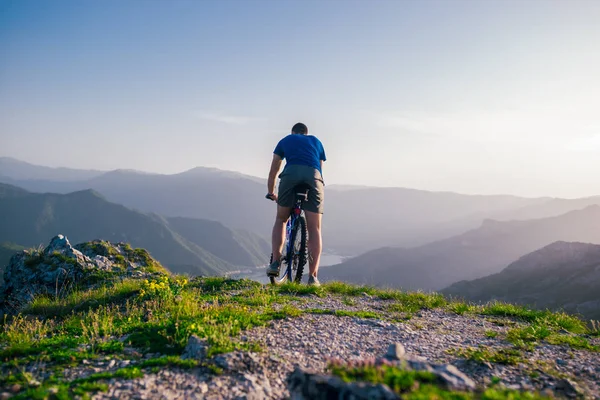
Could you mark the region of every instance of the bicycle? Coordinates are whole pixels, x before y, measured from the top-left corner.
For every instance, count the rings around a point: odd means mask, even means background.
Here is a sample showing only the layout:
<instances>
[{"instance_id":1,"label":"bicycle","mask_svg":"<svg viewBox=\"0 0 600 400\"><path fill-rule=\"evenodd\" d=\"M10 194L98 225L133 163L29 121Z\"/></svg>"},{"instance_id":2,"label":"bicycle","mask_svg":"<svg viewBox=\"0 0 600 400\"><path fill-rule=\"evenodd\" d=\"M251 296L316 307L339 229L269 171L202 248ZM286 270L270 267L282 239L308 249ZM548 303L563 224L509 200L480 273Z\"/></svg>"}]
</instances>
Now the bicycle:
<instances>
[{"instance_id":1,"label":"bicycle","mask_svg":"<svg viewBox=\"0 0 600 400\"><path fill-rule=\"evenodd\" d=\"M275 285L279 285L289 281L300 283L302 279L304 268L308 258L308 251L307 247L308 235L306 220L302 205L308 200L308 193L310 189L309 185L302 184L296 186L294 189L296 196L295 204L286 223L286 233L283 251L280 263L280 272L282 266L286 266L283 273L280 277L269 276L271 284ZM269 264L273 262L273 254L271 253ZM267 194L265 197L271 200L275 200Z\"/></svg>"}]
</instances>

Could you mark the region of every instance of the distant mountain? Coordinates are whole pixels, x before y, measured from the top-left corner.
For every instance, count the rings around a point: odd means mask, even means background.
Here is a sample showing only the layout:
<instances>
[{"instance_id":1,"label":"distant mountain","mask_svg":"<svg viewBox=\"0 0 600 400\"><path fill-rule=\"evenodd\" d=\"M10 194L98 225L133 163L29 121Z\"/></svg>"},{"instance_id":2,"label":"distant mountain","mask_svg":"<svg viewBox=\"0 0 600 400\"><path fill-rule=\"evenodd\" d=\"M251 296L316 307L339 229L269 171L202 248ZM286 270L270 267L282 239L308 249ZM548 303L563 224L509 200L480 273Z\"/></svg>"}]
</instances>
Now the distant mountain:
<instances>
[{"instance_id":1,"label":"distant mountain","mask_svg":"<svg viewBox=\"0 0 600 400\"><path fill-rule=\"evenodd\" d=\"M487 220L479 228L451 238L415 248L383 248L372 251L337 265L324 268L320 274L324 280L336 279L345 281L411 289L439 290L453 283L463 280L477 279L500 271L511 262L528 253L559 240L587 242L600 244L600 206L594 205L581 210L570 212L561 216L534 220L502 222Z\"/></svg>"},{"instance_id":2,"label":"distant mountain","mask_svg":"<svg viewBox=\"0 0 600 400\"><path fill-rule=\"evenodd\" d=\"M0 157L0 173L5 177L15 181L24 180L41 180L58 181L62 182L67 181L77 181L89 179L101 175L104 171L74 169L68 168L54 168L35 165L9 157Z\"/></svg>"},{"instance_id":3,"label":"distant mountain","mask_svg":"<svg viewBox=\"0 0 600 400\"><path fill-rule=\"evenodd\" d=\"M65 194L37 194L25 192L18 188L0 184L0 242L8 241L26 246L34 246L44 242L58 233L65 233L73 242L82 242L98 239L129 242L132 246L147 248L154 257L174 272L186 272L194 275L203 274L218 274L267 262L270 246L254 234L232 231L217 222L194 219L169 219L154 215L137 212L120 205L109 202L96 192L89 190ZM248 242L255 242L255 247L246 246Z\"/></svg>"},{"instance_id":4,"label":"distant mountain","mask_svg":"<svg viewBox=\"0 0 600 400\"><path fill-rule=\"evenodd\" d=\"M446 192L433 192L402 188L382 188L346 185L326 186L325 212L323 223L324 247L329 250L344 255L353 255L384 246L411 247L450 237L478 227L484 218L507 219L526 219L543 209L542 217L558 215L570 210L581 208L581 202L564 199L564 206L556 208L550 205L556 200L549 198L524 198L513 196L486 196L468 195ZM149 174L127 170L116 170L81 181L60 182L45 180L12 180L8 182L35 192L51 192L68 193L92 188L109 200L145 212L150 212L171 217L183 217L216 220L228 227L254 232L269 239L275 212L275 204L264 199L266 188L265 180L235 172L200 167L178 174L171 175ZM600 198L585 199L585 204L600 204ZM0 175L6 175L0 164Z\"/></svg>"},{"instance_id":5,"label":"distant mountain","mask_svg":"<svg viewBox=\"0 0 600 400\"><path fill-rule=\"evenodd\" d=\"M499 273L475 280L458 282L443 290L445 294L462 297L474 301L488 301L494 299L528 305L539 308L562 309L574 313L579 313L590 319L600 320L600 246L595 244L560 242L556 242L524 256L504 269Z\"/></svg>"},{"instance_id":6,"label":"distant mountain","mask_svg":"<svg viewBox=\"0 0 600 400\"><path fill-rule=\"evenodd\" d=\"M0 244L0 282L2 278L1 277L3 272L6 265L8 265L10 259L13 255L22 250L26 248L13 243L5 242Z\"/></svg>"}]
</instances>

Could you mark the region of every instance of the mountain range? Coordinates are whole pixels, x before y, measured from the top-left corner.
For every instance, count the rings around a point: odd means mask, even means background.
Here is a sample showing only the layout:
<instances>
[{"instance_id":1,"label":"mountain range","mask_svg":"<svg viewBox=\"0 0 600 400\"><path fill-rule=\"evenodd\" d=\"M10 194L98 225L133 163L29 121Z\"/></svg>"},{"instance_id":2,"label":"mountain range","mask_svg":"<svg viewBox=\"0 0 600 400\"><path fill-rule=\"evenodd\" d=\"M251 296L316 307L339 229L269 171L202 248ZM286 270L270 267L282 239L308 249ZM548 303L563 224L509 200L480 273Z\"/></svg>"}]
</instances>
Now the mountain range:
<instances>
[{"instance_id":1,"label":"mountain range","mask_svg":"<svg viewBox=\"0 0 600 400\"><path fill-rule=\"evenodd\" d=\"M128 242L134 246L147 248L153 256L174 272L196 275L220 274L255 265L261 265L268 261L270 247L265 240L253 233L229 229L217 221L188 218L170 218L140 212L108 201L100 194L90 189L68 194L34 193L6 184L0 184L0 242L8 242L27 247L36 246L59 233L65 234L76 243L98 239Z\"/></svg>"},{"instance_id":2,"label":"mountain range","mask_svg":"<svg viewBox=\"0 0 600 400\"><path fill-rule=\"evenodd\" d=\"M323 280L340 280L357 283L396 287L408 289L440 290L458 281L475 279L499 272L510 263L527 254L556 241L576 241L600 244L600 206L594 205L554 217L521 221L501 221L487 220L478 228L450 238L414 248L395 248L389 247L374 250L336 265L325 268L319 273Z\"/></svg>"},{"instance_id":3,"label":"mountain range","mask_svg":"<svg viewBox=\"0 0 600 400\"><path fill-rule=\"evenodd\" d=\"M569 312L581 314L589 319L600 320L600 245L559 241L524 256L498 273L475 280L458 282L443 290L444 294L461 297L476 302L485 302L491 300L498 300L532 306L538 308L563 309Z\"/></svg>"},{"instance_id":4,"label":"mountain range","mask_svg":"<svg viewBox=\"0 0 600 400\"><path fill-rule=\"evenodd\" d=\"M326 189L325 212L323 220L324 248L339 254L354 256L366 251L386 246L401 247L419 246L477 228L485 218L504 220L538 218L554 216L592 204L600 204L600 197L573 200L546 198L525 198L505 195L491 196L468 195L446 192L433 192L411 189L328 185ZM174 175L151 174L128 170L117 170L108 172L82 171L80 175L88 177L77 180L73 171L36 166L6 157L0 159L0 181L18 186L33 192L67 193L91 189L103 195L107 200L148 213L155 213L166 216L216 220L228 227L252 232L269 239L275 211L274 204L265 200L266 180L240 173L200 167Z\"/></svg>"}]
</instances>

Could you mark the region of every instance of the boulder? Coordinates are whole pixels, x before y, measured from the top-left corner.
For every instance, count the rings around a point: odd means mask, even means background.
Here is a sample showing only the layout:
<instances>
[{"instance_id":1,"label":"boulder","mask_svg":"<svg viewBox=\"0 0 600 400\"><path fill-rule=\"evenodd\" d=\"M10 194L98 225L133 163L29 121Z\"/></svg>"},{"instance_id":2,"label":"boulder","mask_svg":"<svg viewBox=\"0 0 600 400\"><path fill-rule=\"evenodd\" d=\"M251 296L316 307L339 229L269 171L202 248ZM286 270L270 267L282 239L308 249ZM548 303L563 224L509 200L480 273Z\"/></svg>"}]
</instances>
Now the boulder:
<instances>
[{"instance_id":1,"label":"boulder","mask_svg":"<svg viewBox=\"0 0 600 400\"><path fill-rule=\"evenodd\" d=\"M65 235L56 235L45 249L33 249L21 251L13 256L4 272L4 281L0 293L0 312L8 314L17 313L37 296L44 295L55 297L64 296L74 288L86 289L104 283L108 279L119 279L131 277L146 278L159 271L166 271L143 250L134 250L128 245L123 243L113 244L101 241L87 242L73 247Z\"/></svg>"}]
</instances>

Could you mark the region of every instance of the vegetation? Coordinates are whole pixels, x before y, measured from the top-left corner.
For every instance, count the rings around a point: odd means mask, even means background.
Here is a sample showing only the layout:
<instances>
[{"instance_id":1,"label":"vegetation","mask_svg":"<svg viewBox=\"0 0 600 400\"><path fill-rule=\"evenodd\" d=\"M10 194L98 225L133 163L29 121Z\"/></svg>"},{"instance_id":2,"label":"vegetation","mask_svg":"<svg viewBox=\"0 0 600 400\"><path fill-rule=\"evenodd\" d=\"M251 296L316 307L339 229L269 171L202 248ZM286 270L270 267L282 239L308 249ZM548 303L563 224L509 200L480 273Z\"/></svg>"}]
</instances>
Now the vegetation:
<instances>
[{"instance_id":1,"label":"vegetation","mask_svg":"<svg viewBox=\"0 0 600 400\"><path fill-rule=\"evenodd\" d=\"M584 335L597 335L597 330L587 328L583 322L568 314L537 311L502 303L479 306L448 300L437 293L407 292L333 282L317 287L290 283L280 286L265 286L253 281L211 277L190 279L160 272L162 267L157 263L155 277L146 279L110 279L88 289L73 288L55 295L35 297L21 315L5 318L0 323L0 360L4 365L0 386L18 383L23 389L16 398L47 398L51 392L56 398L66 398L106 390L108 379L131 379L167 366L174 368L203 368L213 373L221 373L214 364L180 358L191 335L197 335L207 342L207 357L237 349L261 351L259 344L239 339L241 331L264 325L275 319L292 318L305 314L327 314L339 317L367 318L395 320L408 318L424 310L442 310L459 314L472 313L516 324L502 337L516 347L497 350L485 348L453 349L454 355L479 362L515 364L523 361L522 352L542 341L592 351L598 351ZM334 365L330 371L345 380L362 380L385 383L397 392L412 398L473 398L472 394L447 392L437 387L428 373L400 371L391 367L365 367L349 369L341 365ZM108 355L132 361L129 366L68 381L64 379L63 369ZM298 309L298 305L312 301L316 302L328 295L335 296L351 308L359 296L381 304L381 312L361 310L333 310L321 308ZM152 266L155 262L148 253L126 246L127 255ZM116 259L121 254L112 254L103 242L93 242L90 249ZM36 376L26 372L39 363L45 363L52 374ZM508 392L491 389L481 394L481 398L504 398ZM489 338L496 338L499 333L489 330L482 333ZM511 393L512 398L537 398L522 394ZM142 359L142 354L155 353L154 358ZM31 257L37 257L39 252L31 251Z\"/></svg>"},{"instance_id":2,"label":"vegetation","mask_svg":"<svg viewBox=\"0 0 600 400\"><path fill-rule=\"evenodd\" d=\"M494 400L499 399L526 400L542 399L543 397L537 394L491 387L481 392L470 393L445 390L437 384L437 379L435 375L426 371L414 371L401 369L395 366L385 365L346 365L338 363L333 363L328 367L331 373L347 382L359 381L386 385L404 399L442 399L463 400L475 399Z\"/></svg>"},{"instance_id":3,"label":"vegetation","mask_svg":"<svg viewBox=\"0 0 600 400\"><path fill-rule=\"evenodd\" d=\"M498 350L487 348L475 348L471 347L464 349L450 349L448 353L481 363L488 362L510 365L515 365L523 361L522 355L519 350L507 348Z\"/></svg>"}]
</instances>

